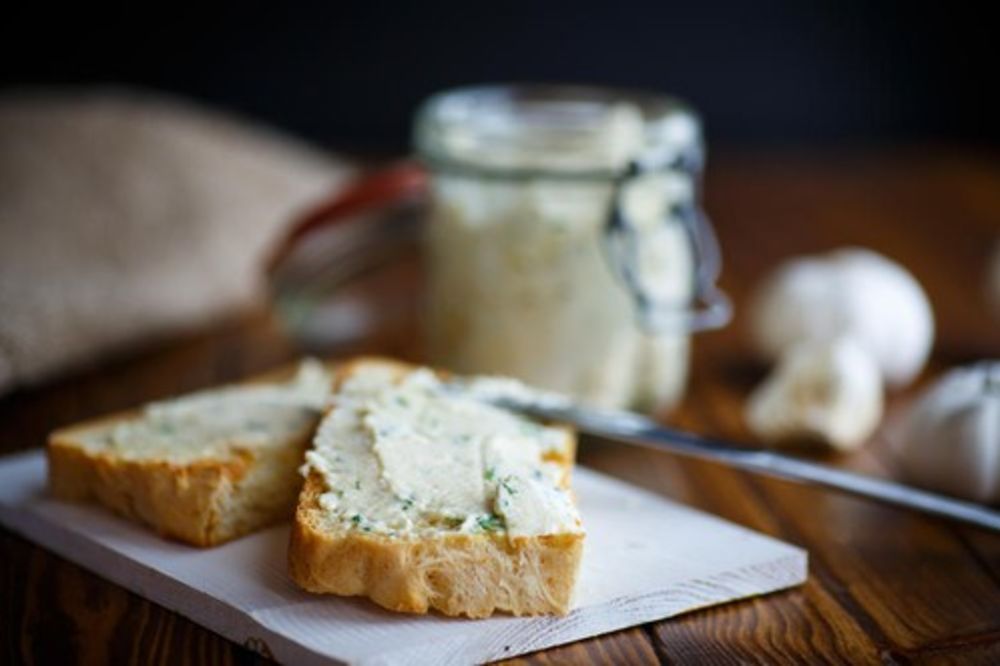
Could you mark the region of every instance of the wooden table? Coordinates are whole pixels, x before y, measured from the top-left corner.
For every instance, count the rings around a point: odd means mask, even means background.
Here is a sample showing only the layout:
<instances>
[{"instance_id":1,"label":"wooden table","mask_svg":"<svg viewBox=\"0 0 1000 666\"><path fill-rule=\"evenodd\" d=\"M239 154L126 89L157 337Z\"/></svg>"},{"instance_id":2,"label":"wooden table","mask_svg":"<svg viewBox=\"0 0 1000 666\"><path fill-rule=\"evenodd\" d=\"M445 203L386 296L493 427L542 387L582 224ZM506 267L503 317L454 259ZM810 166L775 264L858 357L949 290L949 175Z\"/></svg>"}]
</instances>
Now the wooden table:
<instances>
[{"instance_id":1,"label":"wooden table","mask_svg":"<svg viewBox=\"0 0 1000 666\"><path fill-rule=\"evenodd\" d=\"M581 449L582 462L723 517L807 548L811 557L811 576L802 588L609 635L515 660L530 663L772 662L821 661L844 663L1000 663L1000 537L833 493L737 472L716 465L589 440ZM1000 320L987 316L983 287L987 255L1000 236L1000 157L938 148L912 149L873 154L835 153L820 158L795 154L727 156L710 165L706 204L720 232L727 262L724 283L739 307L762 272L783 256L849 244L868 245L903 262L924 282L936 309L939 335L933 364L921 384L947 366L1000 354ZM69 663L253 663L261 658L178 615L106 581L7 532L0 529L0 662ZM293 358L298 352L265 313L253 313L201 333L155 346L39 388L21 391L0 400L0 452L41 446L49 429L87 417L251 374ZM745 395L764 373L747 352L742 316L728 329L699 337L690 395L669 421L702 433L748 440L741 416ZM892 462L879 436L863 452L826 461L876 474L892 474ZM365 350L413 355L412 332L367 342ZM890 415L911 397L912 391L891 397Z\"/></svg>"}]
</instances>

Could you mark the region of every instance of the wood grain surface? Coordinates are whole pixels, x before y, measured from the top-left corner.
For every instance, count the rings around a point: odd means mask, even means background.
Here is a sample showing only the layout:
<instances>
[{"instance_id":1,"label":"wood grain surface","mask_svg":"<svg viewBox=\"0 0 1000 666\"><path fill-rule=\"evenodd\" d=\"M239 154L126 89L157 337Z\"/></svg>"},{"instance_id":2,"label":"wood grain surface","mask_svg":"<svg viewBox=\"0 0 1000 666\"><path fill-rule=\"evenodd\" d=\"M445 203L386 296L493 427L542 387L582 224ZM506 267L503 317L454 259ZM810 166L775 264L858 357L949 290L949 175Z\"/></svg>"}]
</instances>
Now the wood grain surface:
<instances>
[{"instance_id":1,"label":"wood grain surface","mask_svg":"<svg viewBox=\"0 0 1000 666\"><path fill-rule=\"evenodd\" d=\"M715 465L588 439L581 448L581 462L725 518L809 549L811 577L803 588L616 633L517 659L511 663L808 663L1000 664L1000 536L821 490L734 471ZM758 278L781 257L851 244L870 246L904 263L922 280L934 304L939 335L932 365L915 387L890 397L889 419L933 376L949 366L1000 355L1000 319L989 316L983 289L988 255L1000 238L1000 156L928 146L877 153L729 155L709 164L706 205L719 231L726 260L723 284L736 301L738 315L730 328L698 337L689 393L682 407L665 420L705 434L751 441L741 418L744 397L765 372L749 353L741 308ZM268 663L267 659L0 529L0 664L206 663L233 664ZM259 311L202 332L148 346L50 383L0 398L0 453L41 446L49 430L84 418L264 371L301 353L268 315ZM880 435L856 454L818 456L824 462L881 475L893 475L893 462ZM369 351L418 358L417 334L406 326L339 352Z\"/></svg>"}]
</instances>

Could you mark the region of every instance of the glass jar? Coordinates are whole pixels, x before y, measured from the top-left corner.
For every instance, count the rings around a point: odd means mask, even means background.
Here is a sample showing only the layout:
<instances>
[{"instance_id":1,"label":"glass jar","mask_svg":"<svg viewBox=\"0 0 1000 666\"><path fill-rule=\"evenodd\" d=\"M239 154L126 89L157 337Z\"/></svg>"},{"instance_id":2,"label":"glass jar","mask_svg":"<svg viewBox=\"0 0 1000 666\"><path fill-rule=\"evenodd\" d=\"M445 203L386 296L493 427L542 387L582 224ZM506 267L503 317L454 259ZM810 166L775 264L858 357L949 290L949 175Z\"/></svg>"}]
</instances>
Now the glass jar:
<instances>
[{"instance_id":1,"label":"glass jar","mask_svg":"<svg viewBox=\"0 0 1000 666\"><path fill-rule=\"evenodd\" d=\"M728 302L715 286L720 260L712 231L696 204L703 154L700 126L696 116L681 102L654 94L565 86L499 86L461 89L438 94L426 102L416 116L416 151L431 171L431 218L426 233L428 287L425 317L430 361L458 372L508 375L603 406L655 410L675 404L683 394L688 368L689 335L692 331L724 324L729 318Z\"/></svg>"}]
</instances>

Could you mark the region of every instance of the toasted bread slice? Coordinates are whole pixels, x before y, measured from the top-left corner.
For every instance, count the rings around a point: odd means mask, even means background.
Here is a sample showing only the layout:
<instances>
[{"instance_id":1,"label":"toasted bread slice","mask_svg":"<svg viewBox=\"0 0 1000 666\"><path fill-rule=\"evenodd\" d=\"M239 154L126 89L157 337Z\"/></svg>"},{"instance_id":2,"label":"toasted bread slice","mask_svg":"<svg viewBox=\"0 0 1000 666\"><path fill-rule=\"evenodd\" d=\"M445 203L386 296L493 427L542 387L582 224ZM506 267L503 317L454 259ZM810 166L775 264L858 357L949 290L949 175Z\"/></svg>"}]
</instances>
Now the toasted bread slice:
<instances>
[{"instance_id":1,"label":"toasted bread slice","mask_svg":"<svg viewBox=\"0 0 1000 666\"><path fill-rule=\"evenodd\" d=\"M47 452L50 491L57 498L74 501L95 500L119 514L150 525L161 534L200 546L217 545L291 516L302 481L297 473L329 393L330 375L320 362L304 361L294 379L262 381L198 393L56 431L50 435Z\"/></svg>"},{"instance_id":2,"label":"toasted bread slice","mask_svg":"<svg viewBox=\"0 0 1000 666\"><path fill-rule=\"evenodd\" d=\"M303 469L307 478L299 499L289 549L290 575L303 588L311 592L365 596L389 610L422 614L433 608L447 615L486 617L499 610L518 615L565 613L570 609L585 537L569 488L575 445L575 433L564 427L542 426L503 410L447 393L436 374L388 360L361 359L342 365L335 377L331 405L319 428Z\"/></svg>"}]
</instances>

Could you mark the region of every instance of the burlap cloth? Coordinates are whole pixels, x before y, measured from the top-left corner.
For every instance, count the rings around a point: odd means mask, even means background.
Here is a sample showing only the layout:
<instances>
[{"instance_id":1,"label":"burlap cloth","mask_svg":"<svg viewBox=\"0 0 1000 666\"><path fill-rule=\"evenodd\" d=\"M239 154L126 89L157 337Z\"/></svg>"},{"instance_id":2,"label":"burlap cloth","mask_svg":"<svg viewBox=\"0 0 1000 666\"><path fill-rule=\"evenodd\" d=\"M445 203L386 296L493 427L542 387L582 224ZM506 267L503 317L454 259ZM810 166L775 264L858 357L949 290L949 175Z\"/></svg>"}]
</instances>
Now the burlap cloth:
<instances>
[{"instance_id":1,"label":"burlap cloth","mask_svg":"<svg viewBox=\"0 0 1000 666\"><path fill-rule=\"evenodd\" d=\"M36 381L147 338L193 328L252 303L262 295L261 257L292 213L333 188L349 171L343 163L268 130L172 99L134 92L102 91L23 91L0 94L0 394L19 384Z\"/></svg>"}]
</instances>

